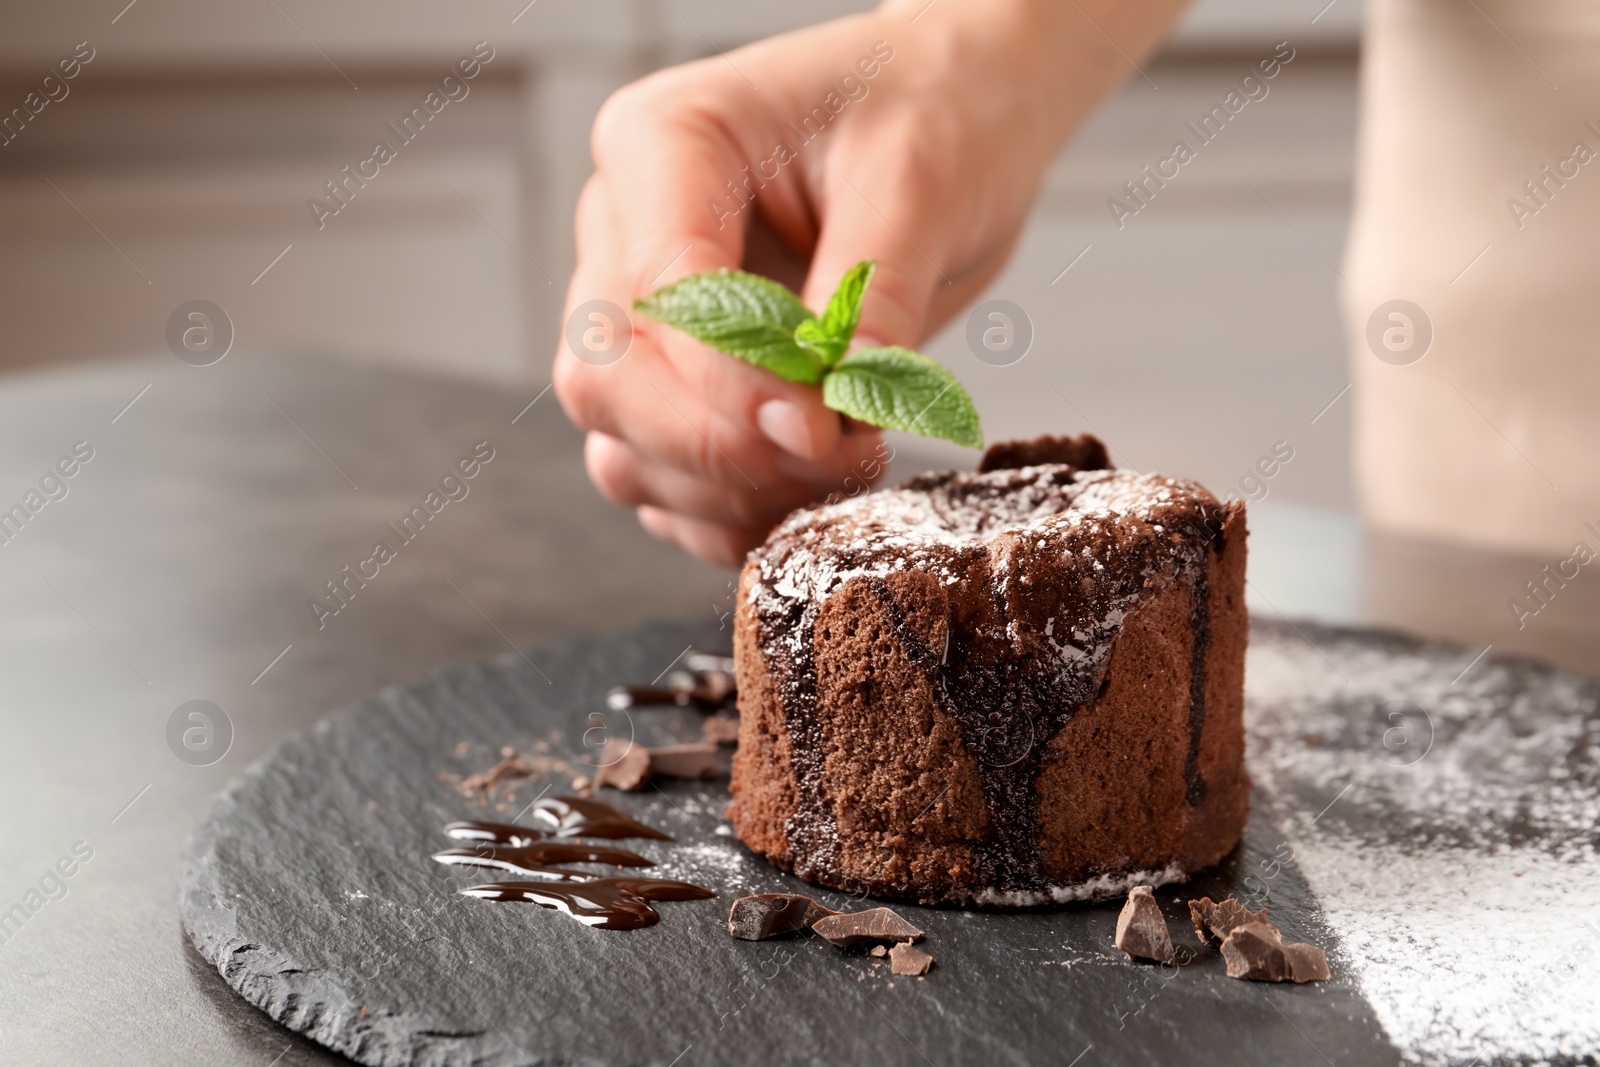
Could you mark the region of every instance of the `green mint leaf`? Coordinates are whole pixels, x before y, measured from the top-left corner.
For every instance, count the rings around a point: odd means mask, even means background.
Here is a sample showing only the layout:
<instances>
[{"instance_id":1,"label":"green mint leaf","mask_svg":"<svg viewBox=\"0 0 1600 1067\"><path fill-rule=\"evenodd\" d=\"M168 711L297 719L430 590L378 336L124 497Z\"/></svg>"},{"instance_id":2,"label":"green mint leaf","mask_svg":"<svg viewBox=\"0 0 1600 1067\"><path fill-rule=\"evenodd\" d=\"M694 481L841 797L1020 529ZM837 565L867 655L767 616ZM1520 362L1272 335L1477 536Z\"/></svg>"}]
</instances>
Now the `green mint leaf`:
<instances>
[{"instance_id":1,"label":"green mint leaf","mask_svg":"<svg viewBox=\"0 0 1600 1067\"><path fill-rule=\"evenodd\" d=\"M825 368L830 368L840 360L848 348L848 339L842 340L829 334L821 321L813 318L800 323L794 331L794 341L821 360Z\"/></svg>"},{"instance_id":2,"label":"green mint leaf","mask_svg":"<svg viewBox=\"0 0 1600 1067\"><path fill-rule=\"evenodd\" d=\"M773 372L788 380L815 384L821 379L825 367L821 358L795 342L795 329L813 316L796 295L775 281L745 272L725 269L688 276L635 302L634 309L649 318L674 327L715 348Z\"/></svg>"},{"instance_id":3,"label":"green mint leaf","mask_svg":"<svg viewBox=\"0 0 1600 1067\"><path fill-rule=\"evenodd\" d=\"M934 360L903 347L861 348L831 370L823 380L823 403L845 414L877 426L935 437L973 448L983 448L982 426L971 398L948 370Z\"/></svg>"},{"instance_id":4,"label":"green mint leaf","mask_svg":"<svg viewBox=\"0 0 1600 1067\"><path fill-rule=\"evenodd\" d=\"M842 277L815 327L806 326L804 335L797 329L796 340L819 354L828 367L837 363L847 350L859 321L863 299L875 271L875 261L865 260L856 264Z\"/></svg>"},{"instance_id":5,"label":"green mint leaf","mask_svg":"<svg viewBox=\"0 0 1600 1067\"><path fill-rule=\"evenodd\" d=\"M828 335L839 338L848 343L852 337L859 321L863 298L875 272L876 263L872 260L864 260L851 267L840 280L821 317L822 327Z\"/></svg>"}]
</instances>

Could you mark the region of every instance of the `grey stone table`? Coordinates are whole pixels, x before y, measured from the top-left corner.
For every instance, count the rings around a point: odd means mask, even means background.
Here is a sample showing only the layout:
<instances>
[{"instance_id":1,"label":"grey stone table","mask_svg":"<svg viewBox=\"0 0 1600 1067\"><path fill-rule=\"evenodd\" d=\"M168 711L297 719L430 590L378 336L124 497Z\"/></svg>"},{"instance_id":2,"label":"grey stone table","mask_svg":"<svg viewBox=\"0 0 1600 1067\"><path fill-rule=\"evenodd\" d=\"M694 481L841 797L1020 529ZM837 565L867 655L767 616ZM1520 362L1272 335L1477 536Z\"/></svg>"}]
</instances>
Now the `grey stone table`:
<instances>
[{"instance_id":1,"label":"grey stone table","mask_svg":"<svg viewBox=\"0 0 1600 1067\"><path fill-rule=\"evenodd\" d=\"M0 926L0 1063L323 1063L337 1059L280 1028L234 995L189 947L176 915L177 873L185 839L223 785L274 744L333 709L446 664L489 659L515 646L618 629L651 618L702 618L714 625L730 605L729 573L695 564L645 538L628 515L601 502L583 480L579 441L548 394L515 394L313 358L239 353L210 368L191 368L166 357L101 364L10 379L0 388L0 509L38 488L44 505L0 546L0 685L1 915L21 904L26 917ZM1335 515L1265 507L1253 514L1252 606L1258 614L1380 624L1589 669L1600 641L1600 596L1581 578L1520 631L1505 604L1546 562L1368 536ZM318 618L308 605L358 562L464 457L486 440L494 456L337 614ZM225 712L226 755L207 766L181 760L168 728L180 705L209 700ZM48 475L78 448L71 478ZM1308 851L1316 871L1331 861Z\"/></svg>"}]
</instances>

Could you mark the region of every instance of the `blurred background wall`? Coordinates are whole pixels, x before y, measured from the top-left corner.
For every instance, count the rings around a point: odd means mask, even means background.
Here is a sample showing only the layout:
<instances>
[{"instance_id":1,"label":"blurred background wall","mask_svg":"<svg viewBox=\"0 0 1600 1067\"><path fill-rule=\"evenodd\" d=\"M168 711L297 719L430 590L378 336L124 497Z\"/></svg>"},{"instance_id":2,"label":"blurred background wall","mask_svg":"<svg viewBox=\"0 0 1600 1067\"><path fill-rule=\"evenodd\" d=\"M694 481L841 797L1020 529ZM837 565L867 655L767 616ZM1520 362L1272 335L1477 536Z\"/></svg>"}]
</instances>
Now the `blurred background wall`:
<instances>
[{"instance_id":1,"label":"blurred background wall","mask_svg":"<svg viewBox=\"0 0 1600 1067\"><path fill-rule=\"evenodd\" d=\"M83 41L94 50L65 95L11 129L0 155L0 370L162 349L168 314L187 299L211 299L229 312L241 347L305 349L500 384L546 381L571 257L571 208L588 170L587 131L594 112L612 89L655 68L870 6L839 0L764 5L722 0L486 0L446 5L413 0L76 0L67 4L9 4L0 34L0 106L17 107ZM1250 492L1321 509L1350 509L1347 382L1336 301L1352 170L1360 7L1356 0L1200 0L1162 54L1135 73L1057 162L1015 262L988 294L1021 307L1034 338L1019 362L978 358L958 321L928 347L972 387L991 436L1093 427L1111 441L1121 464L1193 474L1224 493L1283 441L1295 458ZM1244 71L1287 41L1295 59L1136 215L1118 226L1106 204L1215 105ZM480 40L495 50L465 99L452 102L320 228L306 203L355 164ZM903 442L917 462L964 458L917 441Z\"/></svg>"}]
</instances>

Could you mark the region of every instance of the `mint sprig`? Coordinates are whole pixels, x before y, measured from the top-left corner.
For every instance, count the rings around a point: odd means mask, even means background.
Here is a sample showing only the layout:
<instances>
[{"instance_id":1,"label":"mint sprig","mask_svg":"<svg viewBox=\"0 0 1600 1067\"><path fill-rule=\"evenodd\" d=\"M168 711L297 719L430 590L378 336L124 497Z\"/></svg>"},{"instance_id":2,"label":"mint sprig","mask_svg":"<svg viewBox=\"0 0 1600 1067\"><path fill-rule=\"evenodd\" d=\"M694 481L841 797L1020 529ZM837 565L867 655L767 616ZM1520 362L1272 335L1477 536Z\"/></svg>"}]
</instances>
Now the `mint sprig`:
<instances>
[{"instance_id":1,"label":"mint sprig","mask_svg":"<svg viewBox=\"0 0 1600 1067\"><path fill-rule=\"evenodd\" d=\"M938 362L902 346L861 349L838 365L822 382L824 404L847 415L878 426L943 438L968 447L983 448L983 439L979 418L972 402L955 377Z\"/></svg>"},{"instance_id":2,"label":"mint sprig","mask_svg":"<svg viewBox=\"0 0 1600 1067\"><path fill-rule=\"evenodd\" d=\"M823 401L829 408L877 426L941 438L975 449L984 446L980 421L971 398L947 369L922 354L899 346L864 348L846 357L860 317L862 303L876 266L868 259L847 270L820 317L812 314L794 293L775 281L745 272L726 269L687 276L635 302L636 312L674 327L715 348L773 372L790 381L822 385Z\"/></svg>"},{"instance_id":3,"label":"mint sprig","mask_svg":"<svg viewBox=\"0 0 1600 1067\"><path fill-rule=\"evenodd\" d=\"M634 309L654 320L670 325L717 349L773 371L790 381L813 383L820 382L825 366L820 358L797 343L794 330L813 316L796 295L779 283L754 274L725 269L685 277L635 302Z\"/></svg>"}]
</instances>

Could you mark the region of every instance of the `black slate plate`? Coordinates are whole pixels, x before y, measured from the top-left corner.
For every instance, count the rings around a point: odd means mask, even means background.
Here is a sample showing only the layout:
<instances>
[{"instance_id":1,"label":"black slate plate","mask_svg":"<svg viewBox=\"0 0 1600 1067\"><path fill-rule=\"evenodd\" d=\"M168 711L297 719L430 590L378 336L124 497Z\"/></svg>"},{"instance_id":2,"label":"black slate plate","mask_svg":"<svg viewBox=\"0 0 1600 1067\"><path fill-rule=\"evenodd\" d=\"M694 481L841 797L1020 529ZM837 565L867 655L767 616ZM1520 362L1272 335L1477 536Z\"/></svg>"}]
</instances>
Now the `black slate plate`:
<instances>
[{"instance_id":1,"label":"black slate plate","mask_svg":"<svg viewBox=\"0 0 1600 1067\"><path fill-rule=\"evenodd\" d=\"M502 744L543 759L576 761L604 732L634 729L641 740L687 727L647 711L607 719L602 695L614 684L650 682L688 646L725 649L727 632L692 624L661 624L614 636L559 643L483 665L455 667L382 692L278 746L231 785L191 839L181 880L182 921L199 951L243 997L286 1026L364 1064L959 1064L1393 1063L1399 1059L1345 967L1313 898L1266 817L1253 817L1239 850L1192 885L1157 890L1177 943L1193 958L1177 969L1130 963L1110 943L1119 904L1080 905L1018 913L899 908L927 934L925 946L938 962L926 979L891 977L885 963L809 937L756 944L729 939L723 923L732 898L759 891L810 891L837 909L853 904L844 894L815 891L743 850L719 819L728 799L724 783L670 783L637 796L606 791L604 797L675 836L676 842L624 842L661 864L652 873L714 887L717 900L659 904L661 924L638 932L597 931L541 908L479 901L454 892L493 873L443 868L428 857L448 843L439 830L450 818L511 818L542 791L567 792L573 770L557 767L486 804L463 796L452 777L487 768ZM1270 986L1227 979L1217 953L1199 948L1179 899L1249 894L1270 871L1272 917L1288 938L1328 945L1334 980L1309 987ZM1256 642L1288 639L1282 630L1258 628Z\"/></svg>"}]
</instances>

